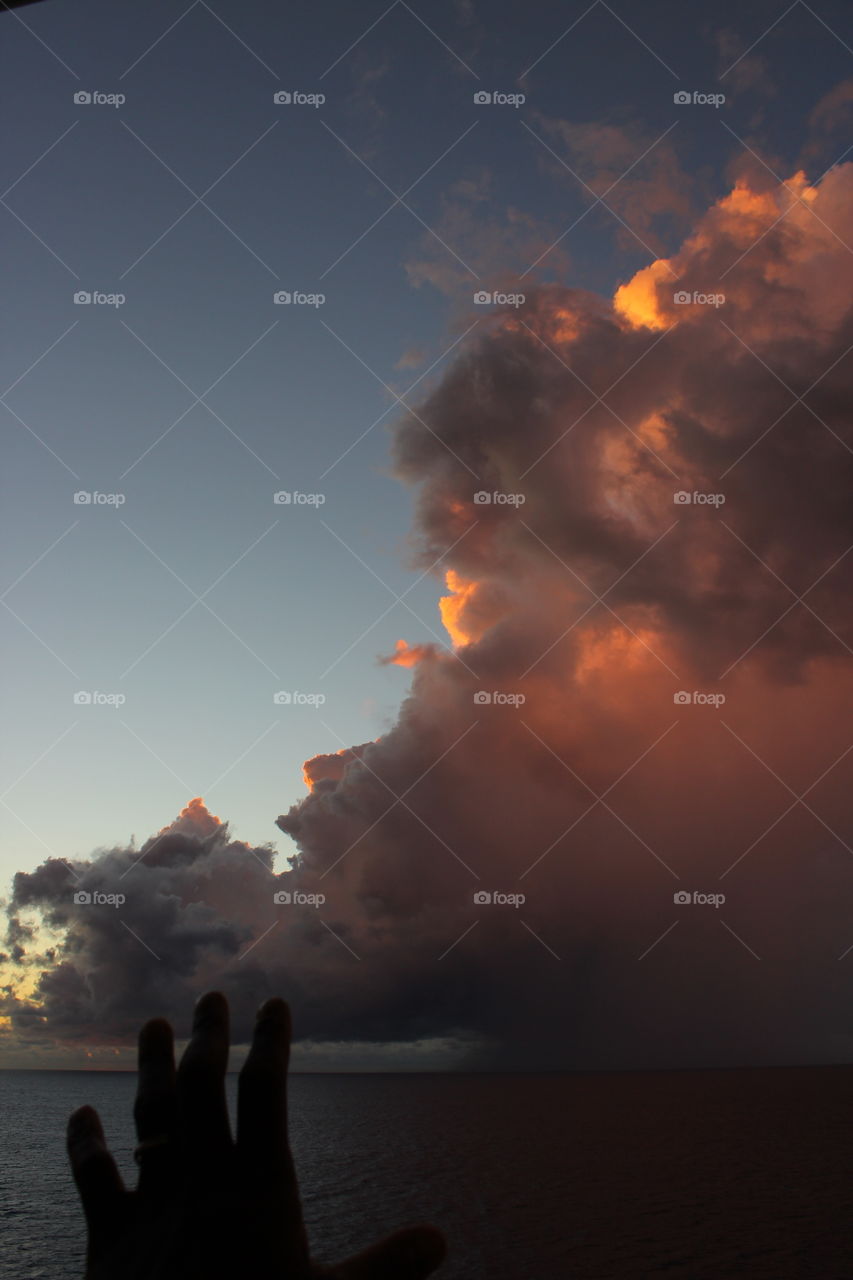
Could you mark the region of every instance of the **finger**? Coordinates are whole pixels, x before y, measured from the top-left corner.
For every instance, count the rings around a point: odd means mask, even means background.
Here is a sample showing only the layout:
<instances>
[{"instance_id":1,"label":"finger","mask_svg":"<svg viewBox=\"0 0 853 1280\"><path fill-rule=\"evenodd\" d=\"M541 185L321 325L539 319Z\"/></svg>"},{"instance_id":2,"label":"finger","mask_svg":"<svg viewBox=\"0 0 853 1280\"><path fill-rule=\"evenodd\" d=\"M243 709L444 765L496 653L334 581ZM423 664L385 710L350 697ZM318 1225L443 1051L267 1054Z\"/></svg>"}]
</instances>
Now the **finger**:
<instances>
[{"instance_id":1,"label":"finger","mask_svg":"<svg viewBox=\"0 0 853 1280\"><path fill-rule=\"evenodd\" d=\"M134 1109L134 1116L140 1146L137 1150L140 1167L139 1190L147 1193L153 1190L165 1194L169 1192L176 1165L177 1115L177 1099L172 1027L164 1019L154 1019L144 1025L139 1035L138 1056L138 1086Z\"/></svg>"},{"instance_id":2,"label":"finger","mask_svg":"<svg viewBox=\"0 0 853 1280\"><path fill-rule=\"evenodd\" d=\"M72 1113L67 1126L67 1148L73 1176L80 1195L90 1235L97 1234L104 1226L114 1224L124 1192L124 1186L114 1160L108 1150L98 1113L91 1106L83 1106Z\"/></svg>"},{"instance_id":3,"label":"finger","mask_svg":"<svg viewBox=\"0 0 853 1280\"><path fill-rule=\"evenodd\" d=\"M201 997L195 1007L191 1040L182 1057L177 1076L178 1119L182 1147L191 1173L210 1179L218 1176L220 1163L231 1147L230 1131L224 1083L229 1051L229 1018L227 1001L222 993L212 992Z\"/></svg>"},{"instance_id":4,"label":"finger","mask_svg":"<svg viewBox=\"0 0 853 1280\"><path fill-rule=\"evenodd\" d=\"M343 1263L332 1271L333 1280L419 1280L432 1274L444 1260L447 1251L445 1239L436 1228L427 1225L399 1231Z\"/></svg>"},{"instance_id":5,"label":"finger","mask_svg":"<svg viewBox=\"0 0 853 1280\"><path fill-rule=\"evenodd\" d=\"M275 1207L268 1220L273 1235L266 1245L275 1252L284 1252L290 1269L301 1274L308 1269L308 1249L296 1177L287 1135L287 1077L291 1032L290 1009L282 999L274 998L265 1002L258 1011L250 1052L240 1074L238 1093L238 1126L237 1147L240 1175L257 1205L266 1201Z\"/></svg>"},{"instance_id":6,"label":"finger","mask_svg":"<svg viewBox=\"0 0 853 1280\"><path fill-rule=\"evenodd\" d=\"M265 1002L258 1011L250 1052L240 1073L238 1095L238 1146L242 1164L266 1184L270 1179L293 1178L287 1134L287 1112L286 1093L291 1031L290 1010L283 1000L275 998Z\"/></svg>"}]
</instances>

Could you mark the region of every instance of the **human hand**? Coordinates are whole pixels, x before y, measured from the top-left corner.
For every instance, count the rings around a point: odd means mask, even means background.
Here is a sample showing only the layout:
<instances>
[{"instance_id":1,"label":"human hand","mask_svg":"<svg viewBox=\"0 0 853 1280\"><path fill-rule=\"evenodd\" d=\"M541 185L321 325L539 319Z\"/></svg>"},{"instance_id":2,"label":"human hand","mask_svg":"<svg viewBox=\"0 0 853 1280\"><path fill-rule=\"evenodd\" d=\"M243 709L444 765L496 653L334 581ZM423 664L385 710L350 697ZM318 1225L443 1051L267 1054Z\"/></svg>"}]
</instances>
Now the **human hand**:
<instances>
[{"instance_id":1,"label":"human hand","mask_svg":"<svg viewBox=\"0 0 853 1280\"><path fill-rule=\"evenodd\" d=\"M192 1036L176 1074L172 1029L163 1018L146 1022L139 1036L139 1079L134 1114L139 1141L136 1157L141 1169L136 1190L127 1191L107 1146L97 1111L84 1105L69 1117L67 1144L73 1175L81 1197L88 1228L86 1280L321 1280L421 1280L438 1268L446 1252L443 1237L434 1227L422 1226L399 1231L335 1267L322 1267L310 1261L296 1178L287 1135L286 1083L291 1032L289 1007L280 999L269 999L259 1010L250 1053L240 1073L236 1143L231 1137L224 1082L229 1048L229 1012L225 996L215 991L202 997L195 1007Z\"/></svg>"}]
</instances>

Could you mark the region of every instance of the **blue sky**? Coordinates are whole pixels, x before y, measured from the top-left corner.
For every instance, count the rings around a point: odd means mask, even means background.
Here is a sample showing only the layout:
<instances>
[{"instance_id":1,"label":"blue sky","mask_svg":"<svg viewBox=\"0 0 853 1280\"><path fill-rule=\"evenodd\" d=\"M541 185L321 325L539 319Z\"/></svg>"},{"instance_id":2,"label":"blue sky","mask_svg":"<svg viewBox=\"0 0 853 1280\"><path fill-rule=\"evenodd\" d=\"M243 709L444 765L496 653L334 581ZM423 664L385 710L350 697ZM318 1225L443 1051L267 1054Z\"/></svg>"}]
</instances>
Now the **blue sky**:
<instances>
[{"instance_id":1,"label":"blue sky","mask_svg":"<svg viewBox=\"0 0 853 1280\"><path fill-rule=\"evenodd\" d=\"M54 853L65 858L150 835L199 793L242 839L291 851L273 820L303 793L301 766L306 757L376 737L393 722L410 673L375 662L403 636L413 643L441 638L438 578L413 568L407 540L412 497L389 472L388 431L412 382L412 406L446 368L446 353L484 317L472 294L514 279L575 221L577 225L530 275L608 293L660 251L676 248L694 210L725 190L734 158L757 140L786 174L802 159L807 114L852 71L848 14L840 3L750 6L481 4L392 5L152 3L119 12L107 3L49 1L3 19L3 263L4 601L4 800L0 870L4 879ZM590 211L596 138L581 146L583 168L560 146L560 124L608 123L628 138L633 179L669 148L684 182L684 209L670 204L638 235L602 206ZM727 93L726 108L674 105L677 90ZM808 154L817 175L844 150L829 136ZM274 704L276 690L324 695L323 707ZM475 104L476 91L526 95L524 106ZM73 704L79 690L124 697L123 706ZM276 291L325 296L322 305L275 305ZM273 102L279 90L326 96L322 105ZM323 505L273 502L276 491L323 495ZM79 291L124 296L123 304L74 304ZM121 495L124 502L73 503L75 492ZM73 101L78 93L124 95L124 103Z\"/></svg>"}]
</instances>

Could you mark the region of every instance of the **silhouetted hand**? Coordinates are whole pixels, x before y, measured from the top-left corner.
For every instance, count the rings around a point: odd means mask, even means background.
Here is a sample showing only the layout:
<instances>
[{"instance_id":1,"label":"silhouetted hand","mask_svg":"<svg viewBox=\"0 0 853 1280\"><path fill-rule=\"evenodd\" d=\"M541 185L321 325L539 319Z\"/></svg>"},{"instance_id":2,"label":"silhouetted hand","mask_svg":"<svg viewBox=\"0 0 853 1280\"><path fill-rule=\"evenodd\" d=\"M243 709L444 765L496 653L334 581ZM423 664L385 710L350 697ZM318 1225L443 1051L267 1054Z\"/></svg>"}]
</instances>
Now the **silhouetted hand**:
<instances>
[{"instance_id":1,"label":"silhouetted hand","mask_svg":"<svg viewBox=\"0 0 853 1280\"><path fill-rule=\"evenodd\" d=\"M203 996L195 1008L192 1038L175 1073L172 1027L161 1018L147 1022L140 1033L138 1088L134 1111L140 1146L136 1150L141 1172L136 1190L127 1191L106 1144L98 1113L86 1105L73 1113L68 1124L68 1153L88 1224L87 1280L316 1280L418 1280L431 1274L442 1262L446 1248L440 1232L428 1225L400 1231L335 1267L319 1267L310 1260L287 1131L286 1082L290 1043L290 1012L283 1000L269 999L259 1010L250 1053L240 1075L236 1143L231 1138L224 1083L229 1047L229 1012L224 995L214 992Z\"/></svg>"}]
</instances>

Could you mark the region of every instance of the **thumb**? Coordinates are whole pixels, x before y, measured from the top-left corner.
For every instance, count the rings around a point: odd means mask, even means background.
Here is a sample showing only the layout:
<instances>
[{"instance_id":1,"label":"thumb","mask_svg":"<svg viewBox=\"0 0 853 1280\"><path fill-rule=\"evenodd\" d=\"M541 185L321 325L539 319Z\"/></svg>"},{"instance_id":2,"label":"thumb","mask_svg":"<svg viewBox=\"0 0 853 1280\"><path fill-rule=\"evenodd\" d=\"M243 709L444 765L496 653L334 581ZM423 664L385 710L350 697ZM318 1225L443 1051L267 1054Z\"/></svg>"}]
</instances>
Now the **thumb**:
<instances>
[{"instance_id":1,"label":"thumb","mask_svg":"<svg viewBox=\"0 0 853 1280\"><path fill-rule=\"evenodd\" d=\"M331 1274L334 1280L420 1280L431 1275L443 1262L447 1251L445 1239L436 1228L426 1225L398 1231L339 1265Z\"/></svg>"},{"instance_id":2,"label":"thumb","mask_svg":"<svg viewBox=\"0 0 853 1280\"><path fill-rule=\"evenodd\" d=\"M123 1182L113 1159L107 1148L102 1126L96 1110L88 1106L83 1106L74 1112L69 1119L67 1131L67 1149L74 1179L77 1185L90 1231L99 1231L115 1223L124 1194Z\"/></svg>"}]
</instances>

